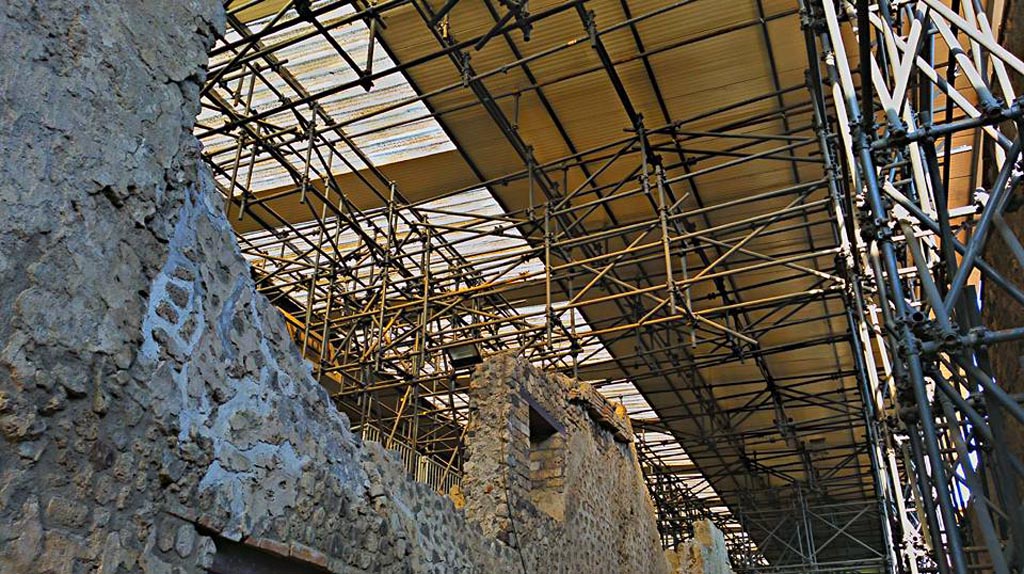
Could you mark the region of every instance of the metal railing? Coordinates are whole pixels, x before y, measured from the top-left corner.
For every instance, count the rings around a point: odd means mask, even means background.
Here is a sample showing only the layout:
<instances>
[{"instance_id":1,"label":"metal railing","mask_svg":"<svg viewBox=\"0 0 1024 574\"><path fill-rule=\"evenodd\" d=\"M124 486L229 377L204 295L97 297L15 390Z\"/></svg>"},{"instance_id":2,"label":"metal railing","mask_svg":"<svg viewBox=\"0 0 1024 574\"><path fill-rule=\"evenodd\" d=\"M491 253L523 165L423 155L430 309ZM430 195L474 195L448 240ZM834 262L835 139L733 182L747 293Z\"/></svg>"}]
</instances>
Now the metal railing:
<instances>
[{"instance_id":1,"label":"metal railing","mask_svg":"<svg viewBox=\"0 0 1024 574\"><path fill-rule=\"evenodd\" d=\"M457 469L431 456L420 453L411 445L394 437L390 437L378 428L370 425L362 425L352 429L365 441L371 441L380 443L387 449L397 454L409 477L428 485L440 494L446 495L450 493L453 486L461 486L462 475Z\"/></svg>"}]
</instances>

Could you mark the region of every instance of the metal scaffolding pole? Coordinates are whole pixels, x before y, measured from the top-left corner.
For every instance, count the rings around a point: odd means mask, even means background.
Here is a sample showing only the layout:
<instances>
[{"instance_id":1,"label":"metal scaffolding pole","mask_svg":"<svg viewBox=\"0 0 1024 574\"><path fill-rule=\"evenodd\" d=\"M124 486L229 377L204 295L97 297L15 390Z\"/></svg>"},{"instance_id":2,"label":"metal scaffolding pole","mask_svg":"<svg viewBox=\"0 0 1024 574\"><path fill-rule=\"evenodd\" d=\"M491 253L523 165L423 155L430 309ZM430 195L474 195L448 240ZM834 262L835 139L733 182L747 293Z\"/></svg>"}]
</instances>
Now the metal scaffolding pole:
<instances>
[{"instance_id":1,"label":"metal scaffolding pole","mask_svg":"<svg viewBox=\"0 0 1024 574\"><path fill-rule=\"evenodd\" d=\"M633 415L641 440L637 447L667 547L681 542L697 518L712 518L726 530L737 572L916 572L1020 571L1024 527L1017 485L1022 466L1005 441L1010 426L1024 420L1019 398L995 378L987 354L1024 337L1024 328L985 329L975 300L979 281L1024 307L1024 291L984 249L998 237L1024 265L1024 248L1003 215L1018 205L1021 106L1011 88L1024 65L999 45L981 2L806 0L787 6L752 0L750 14L713 29L654 41L646 28L715 1L681 0L639 5L623 0L610 12L587 0L558 3L529 14L517 2L326 1L244 22L245 3L228 8L229 31L215 47L202 105L216 116L196 128L260 289L280 310L314 374L362 435L399 449L445 489L458 479L472 365L486 354L512 350L538 364L608 388L627 383L651 406ZM663 61L730 34L750 33L766 56L765 91L721 98L695 112L672 100ZM365 141L426 121L437 123L473 180L423 194L398 184ZM582 81L602 84L617 115L585 125L603 137L585 139L557 94ZM976 194L950 177L956 144L969 137L990 148L994 174ZM468 112L487 122L509 157L495 170L446 126ZM805 35L807 82L788 85L774 25L800 25ZM338 68L336 80L309 79L294 50L315 43ZM408 94L350 111L332 97L369 93L390 82L408 82ZM730 194L731 186L763 171L774 175L755 192ZM548 128L541 140L519 125L524 104ZM405 58L394 32L393 23L426 47ZM466 210L459 200L476 192L493 200L495 210ZM484 26L456 39L459 18L470 11ZM800 371L791 355L808 349L826 358ZM685 465L663 455L671 443L686 451ZM525 49L530 35L549 38L542 48ZM750 368L731 381L717 373Z\"/></svg>"},{"instance_id":2,"label":"metal scaffolding pole","mask_svg":"<svg viewBox=\"0 0 1024 574\"><path fill-rule=\"evenodd\" d=\"M856 258L847 270L860 286L860 268L866 269L867 286L855 293L850 320L864 364L874 364L877 350L892 378L863 386L866 402L887 415L869 435L879 505L898 510L886 518L893 532L903 532L903 539L890 538L892 570L966 573L972 570L1019 571L1022 564L1022 510L1017 490L1023 467L1007 445L1006 420L1024 421L1020 407L993 377L985 356L998 348L983 340L1016 340L1017 330L990 331L980 324L976 286L980 279L986 290L1002 289L1017 302L1019 288L1000 276L983 258L988 238L996 232L1012 246L1019 245L1015 230L999 224L1018 183L1021 151L1020 102L1014 97L1008 73L1024 71L1020 61L1000 46L980 2L954 2L951 7L937 0L900 3L820 0L804 6L807 25L817 38L808 44L810 62L825 69L848 163L849 202L838 205L860 233L842 238ZM999 172L988 185L971 194L951 187L949 175L951 138L974 133L994 143L995 152L988 158ZM910 446L902 462L882 454L899 443ZM844 29L859 38L856 55L844 46ZM947 79L961 73L967 82L944 81L935 71L945 65ZM878 348L865 345L865 333L875 330ZM941 65L935 62L936 52L949 54L949 61ZM928 535L924 538L912 535L915 523ZM812 88L825 93L829 88L819 79ZM859 90L851 61L859 63Z\"/></svg>"}]
</instances>

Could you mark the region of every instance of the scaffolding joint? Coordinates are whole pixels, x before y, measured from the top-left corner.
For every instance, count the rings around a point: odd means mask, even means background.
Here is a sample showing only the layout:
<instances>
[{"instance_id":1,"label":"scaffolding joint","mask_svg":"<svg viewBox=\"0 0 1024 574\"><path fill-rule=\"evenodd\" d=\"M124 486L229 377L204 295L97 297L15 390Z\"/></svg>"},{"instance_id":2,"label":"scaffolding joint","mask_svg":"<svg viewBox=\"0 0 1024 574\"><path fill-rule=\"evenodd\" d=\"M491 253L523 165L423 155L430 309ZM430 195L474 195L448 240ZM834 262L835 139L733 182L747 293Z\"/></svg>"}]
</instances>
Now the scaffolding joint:
<instances>
[{"instance_id":1,"label":"scaffolding joint","mask_svg":"<svg viewBox=\"0 0 1024 574\"><path fill-rule=\"evenodd\" d=\"M801 7L798 12L801 30L809 30L816 34L824 32L827 29L825 20L818 14L813 12L809 7Z\"/></svg>"},{"instance_id":2,"label":"scaffolding joint","mask_svg":"<svg viewBox=\"0 0 1024 574\"><path fill-rule=\"evenodd\" d=\"M598 39L596 25L596 13L592 10L588 10L584 11L580 8L580 15L582 19L592 48L597 49L598 47Z\"/></svg>"}]
</instances>

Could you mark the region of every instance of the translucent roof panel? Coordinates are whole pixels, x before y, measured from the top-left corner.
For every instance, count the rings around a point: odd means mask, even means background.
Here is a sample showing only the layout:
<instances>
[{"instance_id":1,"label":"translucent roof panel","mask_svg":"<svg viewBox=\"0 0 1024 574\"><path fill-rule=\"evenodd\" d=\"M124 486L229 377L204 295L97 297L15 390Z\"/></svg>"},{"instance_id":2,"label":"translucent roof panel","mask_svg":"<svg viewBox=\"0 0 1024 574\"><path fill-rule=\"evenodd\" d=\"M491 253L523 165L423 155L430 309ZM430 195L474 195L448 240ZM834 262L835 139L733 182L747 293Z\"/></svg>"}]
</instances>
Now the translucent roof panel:
<instances>
[{"instance_id":1,"label":"translucent roof panel","mask_svg":"<svg viewBox=\"0 0 1024 574\"><path fill-rule=\"evenodd\" d=\"M571 333L577 340L579 351L576 359L578 365L589 365L612 360L612 357L598 337L588 334L593 330L578 308L566 309L566 301L556 301L551 303L553 319L560 326L552 329L551 348L561 352L553 367L567 369L572 367L572 358L565 351L570 350L572 342L566 333ZM531 326L540 327L546 325L546 304L524 306L517 308L518 313L526 316L525 321Z\"/></svg>"},{"instance_id":2,"label":"translucent roof panel","mask_svg":"<svg viewBox=\"0 0 1024 574\"><path fill-rule=\"evenodd\" d=\"M267 57L282 66L275 66L260 58L252 63L259 73L234 80L228 78L215 89L219 98L228 103L238 115L243 116L278 108L285 98L292 101L350 84L349 88L316 99L319 113L315 119L308 105L271 114L260 123L262 138L275 133L284 140L292 139L292 163L297 166L303 163L309 133L304 127L309 120L314 120L318 136L340 152L340 156L330 154L321 143L318 147L335 175L367 167L343 138L348 137L374 165L379 166L456 149L454 145L431 115L403 74L389 74L375 80L369 92L359 83L360 76L323 32L299 40L310 31L305 26L289 26L262 39L261 46L283 45ZM336 26L355 12L351 5L320 0L312 3L313 11L336 4L318 18L333 41L361 68L366 68L370 42L370 31L362 19ZM258 191L291 185L295 182L278 160L261 150L254 161L251 191ZM203 138L207 154L212 157L234 155L238 142L233 135L213 135ZM218 110L205 105L198 118L200 126L217 127L227 118ZM393 68L395 63L379 45L372 54L372 71ZM238 56L239 51L230 51L211 59L212 70ZM257 32L273 20L272 15L245 24L250 32ZM242 39L239 31L232 26L224 38L228 44ZM370 112L375 112L372 117L357 120ZM296 17L293 11L284 18Z\"/></svg>"},{"instance_id":3,"label":"translucent roof panel","mask_svg":"<svg viewBox=\"0 0 1024 574\"><path fill-rule=\"evenodd\" d=\"M312 267L288 264L314 252L314 244L329 252L334 249L331 243L319 243L321 233L334 238L338 257L368 248L367 240L386 250L390 234L395 243L403 243L414 230L430 229L430 274L436 289L451 289L468 280L513 282L542 276L544 267L514 224L491 218L504 212L487 188L479 188L429 202L414 209L401 207L394 216L394 232L390 233L389 214L383 209L365 212L359 216L358 231L346 222L340 224L336 217L325 218L322 224L314 221L283 227L246 233L242 236L243 252L253 266L267 272L282 266L289 266L287 276L282 273L276 283L293 285L297 279L312 277ZM423 249L422 235L405 244L397 255L401 257L420 257L410 252ZM375 272L371 265L348 268L356 277L367 279ZM388 279L400 287L406 281L421 282L423 277L406 277L395 271ZM292 298L304 305L306 296L299 290L293 290ZM467 273L454 268L453 263L461 264ZM325 304L318 300L315 305Z\"/></svg>"},{"instance_id":4,"label":"translucent roof panel","mask_svg":"<svg viewBox=\"0 0 1024 574\"><path fill-rule=\"evenodd\" d=\"M631 418L637 420L657 420L657 416L650 405L631 381L616 381L596 385L599 391L608 399L622 404Z\"/></svg>"}]
</instances>

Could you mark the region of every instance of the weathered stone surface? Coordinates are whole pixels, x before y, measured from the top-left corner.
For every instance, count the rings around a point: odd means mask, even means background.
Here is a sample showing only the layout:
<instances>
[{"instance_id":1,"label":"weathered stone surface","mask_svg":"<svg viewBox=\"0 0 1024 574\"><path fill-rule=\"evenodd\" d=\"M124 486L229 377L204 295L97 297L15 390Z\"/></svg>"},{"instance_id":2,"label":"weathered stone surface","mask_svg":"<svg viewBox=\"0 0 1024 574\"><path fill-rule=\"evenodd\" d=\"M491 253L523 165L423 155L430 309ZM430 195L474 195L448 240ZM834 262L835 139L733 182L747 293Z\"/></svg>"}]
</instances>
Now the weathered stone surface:
<instances>
[{"instance_id":1,"label":"weathered stone surface","mask_svg":"<svg viewBox=\"0 0 1024 574\"><path fill-rule=\"evenodd\" d=\"M723 533L709 520L701 520L693 524L694 534L692 538L681 543L678 547L666 551L672 574L732 574L732 570Z\"/></svg>"},{"instance_id":2,"label":"weathered stone surface","mask_svg":"<svg viewBox=\"0 0 1024 574\"><path fill-rule=\"evenodd\" d=\"M560 375L547 374L510 354L492 357L478 367L470 384L470 414L464 484L467 516L480 524L484 533L522 547L529 571L543 571L545 564L560 564L595 572L666 572L668 567L661 549L654 511L642 478L632 443L621 440L620 426L608 423L615 410L602 397L586 392L589 386ZM559 427L550 437L531 436L531 408Z\"/></svg>"},{"instance_id":3,"label":"weathered stone surface","mask_svg":"<svg viewBox=\"0 0 1024 574\"><path fill-rule=\"evenodd\" d=\"M1017 340L1004 343L990 349L988 354L993 374L999 385L1010 394L1024 393L1024 341ZM1008 294L999 287L984 282L982 286L983 305L982 309L983 323L993 330L1015 328L1024 325L1024 309ZM986 244L983 258L995 268L997 272L1016 286L1024 285L1024 271L1010 247L998 232L993 231ZM1024 2L1012 2L1008 6L1002 28L1001 44L1019 58L1024 57ZM1024 460L1024 425L1012 417L1004 414L1003 419L1004 442L1010 453ZM1004 220L1019 238L1024 234L1024 205L1004 213ZM1010 75L1010 80L1016 93L1021 94L1024 89L1024 81L1019 74ZM991 186L996 177L995 162L987 162L989 169L985 175L986 185ZM1018 493L1024 493L1024 476L1018 475ZM991 156L992 152L989 148L986 153Z\"/></svg>"},{"instance_id":4,"label":"weathered stone surface","mask_svg":"<svg viewBox=\"0 0 1024 574\"><path fill-rule=\"evenodd\" d=\"M4 4L0 11L0 158L0 200L5 216L0 243L0 526L0 566L0 572L200 573L216 560L216 542L196 528L338 572L520 573L520 553L456 511L450 500L407 478L401 465L377 444L359 445L290 341L279 313L254 288L192 134L206 53L223 18L221 1L125 2L118 0L46 0ZM508 454L516 494L485 512L502 517L501 533L515 522L524 560L547 571L665 572L665 568L630 448L596 426L580 407L562 408L575 426L564 447L565 472L537 477L565 490L564 525L529 507L529 448ZM493 369L519 369L509 381L532 389L544 376L499 360ZM492 469L482 456L473 456L478 477Z\"/></svg>"}]
</instances>

